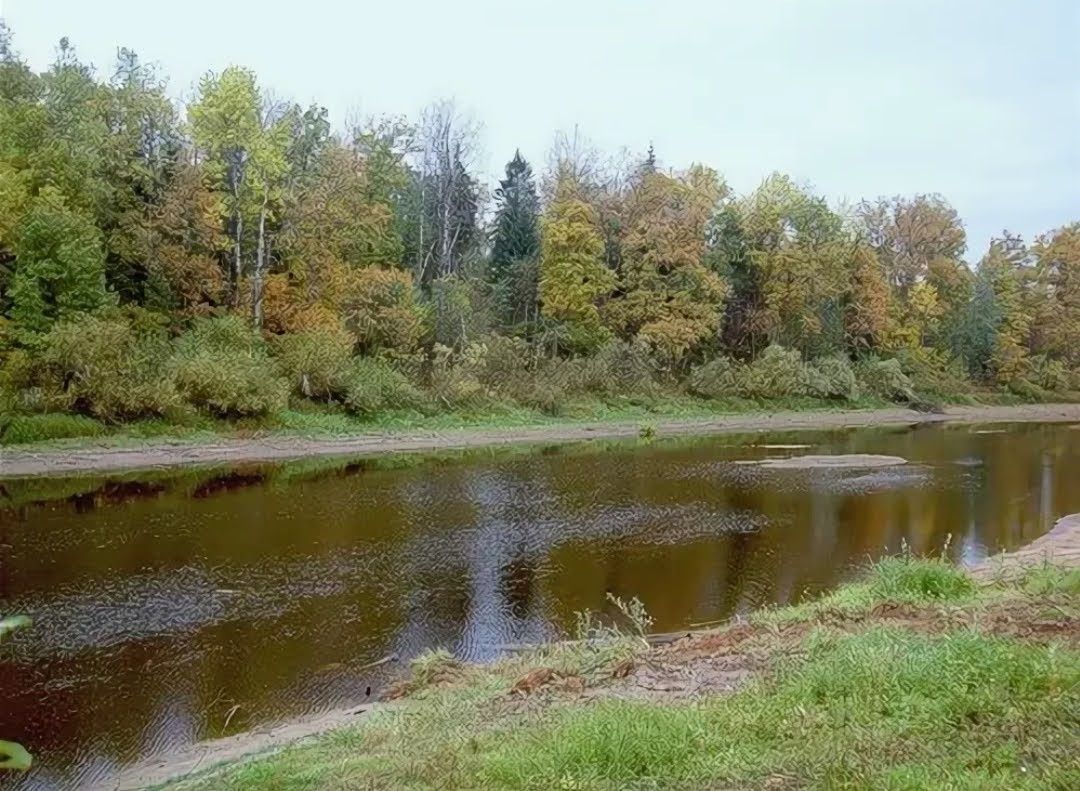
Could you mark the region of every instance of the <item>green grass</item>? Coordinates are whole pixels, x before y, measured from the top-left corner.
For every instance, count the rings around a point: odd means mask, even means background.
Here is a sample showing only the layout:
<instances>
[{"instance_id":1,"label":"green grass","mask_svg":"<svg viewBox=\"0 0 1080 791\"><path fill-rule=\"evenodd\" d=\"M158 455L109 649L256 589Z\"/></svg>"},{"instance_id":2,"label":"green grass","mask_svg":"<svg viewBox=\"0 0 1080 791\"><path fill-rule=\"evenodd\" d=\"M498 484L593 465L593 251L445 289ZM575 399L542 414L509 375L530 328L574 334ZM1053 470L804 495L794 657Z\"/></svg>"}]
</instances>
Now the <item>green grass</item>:
<instances>
[{"instance_id":1,"label":"green grass","mask_svg":"<svg viewBox=\"0 0 1080 791\"><path fill-rule=\"evenodd\" d=\"M108 427L96 420L85 416L62 413L47 413L28 415L13 415L4 420L0 427L0 444L15 445L46 442L54 439L98 437L108 433Z\"/></svg>"},{"instance_id":2,"label":"green grass","mask_svg":"<svg viewBox=\"0 0 1080 791\"><path fill-rule=\"evenodd\" d=\"M807 625L795 644L778 642L769 668L736 693L668 703L630 701L604 697L521 707L508 705L507 690L531 663L604 677L614 661L632 651L633 641L623 641L617 651L578 644L549 646L539 654L481 668L463 668L442 652L418 659L412 684L418 691L400 706L384 708L363 724L184 781L183 789L569 789L840 788L895 789L1080 788L1080 766L1075 757L1075 735L1080 724L1080 652L1059 643L1015 639L981 632L971 626L987 608L1006 602L1029 604L1033 613L1050 606L1076 613L1079 578L1075 570L1044 566L1010 582L981 587L943 561L903 557L877 562L862 579L815 602L766 614L762 633L801 621ZM818 615L835 610L867 610L883 602L905 602L931 612L942 608L972 616L941 633L870 621L850 632L821 625ZM449 669L458 681L440 686Z\"/></svg>"},{"instance_id":3,"label":"green grass","mask_svg":"<svg viewBox=\"0 0 1080 791\"><path fill-rule=\"evenodd\" d=\"M384 412L368 419L351 415L338 408L306 403L265 417L230 421L199 417L178 422L157 419L110 425L77 415L57 414L10 417L8 425L17 427L0 432L0 445L37 445L43 448L69 449L78 447L88 437L94 437L96 445L128 447L156 439L208 440L224 436L299 436L315 438L332 438L372 433L512 428L530 426L572 425L583 422L647 422L666 419L710 418L725 415L783 411L826 411L881 408L889 405L884 402L863 399L856 402L840 402L801 398L763 402L740 399L706 401L686 396L668 396L648 399L616 398L605 400L577 400L566 403L558 416L511 404L490 406L479 411L462 410L425 414L411 410Z\"/></svg>"},{"instance_id":4,"label":"green grass","mask_svg":"<svg viewBox=\"0 0 1080 791\"><path fill-rule=\"evenodd\" d=\"M943 558L916 558L906 553L899 556L886 556L872 563L861 578L815 600L783 608L762 611L754 617L763 622L786 622L812 619L830 611L849 612L863 612L882 602L921 605L968 602L979 595L979 590L970 576Z\"/></svg>"},{"instance_id":5,"label":"green grass","mask_svg":"<svg viewBox=\"0 0 1080 791\"><path fill-rule=\"evenodd\" d=\"M883 627L862 634L839 637L818 633L808 643L806 658L781 670L776 676L728 698L687 705L661 706L614 701L556 712L548 720L486 743L477 753L470 773L480 786L497 788L758 787L770 778L788 778L817 787L885 788L1027 786L1063 784L1073 771L1071 722L1079 704L1080 662L1075 654L964 633L935 638Z\"/></svg>"}]
</instances>

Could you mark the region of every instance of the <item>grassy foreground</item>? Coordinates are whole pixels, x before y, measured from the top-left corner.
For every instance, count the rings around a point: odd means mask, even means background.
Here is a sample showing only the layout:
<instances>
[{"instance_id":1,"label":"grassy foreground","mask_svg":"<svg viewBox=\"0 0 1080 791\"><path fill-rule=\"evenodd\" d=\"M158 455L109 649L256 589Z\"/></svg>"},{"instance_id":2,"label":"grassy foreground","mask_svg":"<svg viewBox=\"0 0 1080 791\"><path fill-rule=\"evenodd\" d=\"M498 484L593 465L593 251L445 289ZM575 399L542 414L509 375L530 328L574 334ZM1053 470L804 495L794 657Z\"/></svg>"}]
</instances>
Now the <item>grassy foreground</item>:
<instances>
[{"instance_id":1,"label":"grassy foreground","mask_svg":"<svg viewBox=\"0 0 1080 791\"><path fill-rule=\"evenodd\" d=\"M982 586L944 561L893 557L875 564L863 579L817 601L757 614L750 621L650 649L640 637L648 620L631 606L620 631L583 619L585 641L551 646L486 667L462 666L442 652L420 657L400 689L406 699L376 712L360 726L331 733L243 763L212 769L168 786L177 789L459 788L464 789L782 788L1080 788L1076 741L1080 718L1080 570L1046 567Z\"/></svg>"}]
</instances>

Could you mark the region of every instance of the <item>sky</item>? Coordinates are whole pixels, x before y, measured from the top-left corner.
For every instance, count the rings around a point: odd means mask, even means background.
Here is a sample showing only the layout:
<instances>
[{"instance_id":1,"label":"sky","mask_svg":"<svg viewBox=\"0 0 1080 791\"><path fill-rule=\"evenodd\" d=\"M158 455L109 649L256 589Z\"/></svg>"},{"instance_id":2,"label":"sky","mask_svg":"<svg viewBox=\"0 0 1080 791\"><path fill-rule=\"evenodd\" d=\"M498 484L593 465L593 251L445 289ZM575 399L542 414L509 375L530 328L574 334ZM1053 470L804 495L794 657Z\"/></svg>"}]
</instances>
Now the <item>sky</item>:
<instances>
[{"instance_id":1,"label":"sky","mask_svg":"<svg viewBox=\"0 0 1080 791\"><path fill-rule=\"evenodd\" d=\"M167 4L144 0L0 0L0 13L14 32L15 46L36 70L49 66L59 38L68 35L81 57L107 76L119 46L160 65L175 98L190 98L201 74L233 64L248 66L276 97L325 104L337 126L360 114L416 114L430 101L450 97L482 124L481 175L492 185L516 147L540 169L557 131L575 129L606 151L643 151L652 143L662 166L681 169L696 161L713 166L738 193L751 190L772 170L784 171L837 203L895 194L941 193L958 209L968 230L970 262L980 258L990 238L1005 229L1028 238L1080 218L1080 0L903 0L665 0L411 0L407 3L252 0L192 0Z\"/></svg>"}]
</instances>

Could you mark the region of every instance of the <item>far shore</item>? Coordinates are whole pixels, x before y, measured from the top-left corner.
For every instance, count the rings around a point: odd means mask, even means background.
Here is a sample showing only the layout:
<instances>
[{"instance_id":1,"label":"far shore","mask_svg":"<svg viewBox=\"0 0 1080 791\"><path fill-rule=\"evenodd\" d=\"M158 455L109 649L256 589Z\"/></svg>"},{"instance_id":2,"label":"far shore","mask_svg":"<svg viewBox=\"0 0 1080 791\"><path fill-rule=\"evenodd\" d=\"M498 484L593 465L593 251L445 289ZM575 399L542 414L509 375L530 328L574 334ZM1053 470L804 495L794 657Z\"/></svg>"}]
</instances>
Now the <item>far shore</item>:
<instances>
[{"instance_id":1,"label":"far shore","mask_svg":"<svg viewBox=\"0 0 1080 791\"><path fill-rule=\"evenodd\" d=\"M443 431L382 432L330 438L289 435L272 435L250 438L216 438L212 440L153 441L133 446L110 446L89 440L77 447L0 447L0 477L22 477L160 469L190 465L273 462L332 456L352 457L523 444L541 444L638 437L643 431L643 421L613 422L585 422L502 428L467 428ZM750 431L779 431L909 425L941 423L1080 422L1080 404L1031 404L1006 406L950 406L940 412L926 413L903 408L764 412L724 415L702 418L664 418L661 413L652 418L645 429L650 437L668 437Z\"/></svg>"}]
</instances>

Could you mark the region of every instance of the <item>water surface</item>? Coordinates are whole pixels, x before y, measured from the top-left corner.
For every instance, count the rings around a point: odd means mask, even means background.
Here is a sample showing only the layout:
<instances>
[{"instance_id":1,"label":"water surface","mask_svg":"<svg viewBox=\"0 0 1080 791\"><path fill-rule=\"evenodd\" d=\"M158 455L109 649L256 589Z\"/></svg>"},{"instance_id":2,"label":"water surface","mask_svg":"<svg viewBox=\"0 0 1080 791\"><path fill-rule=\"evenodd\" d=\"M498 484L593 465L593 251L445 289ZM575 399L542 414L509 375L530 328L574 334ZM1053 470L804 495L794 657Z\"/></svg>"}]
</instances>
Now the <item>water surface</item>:
<instances>
[{"instance_id":1,"label":"water surface","mask_svg":"<svg viewBox=\"0 0 1080 791\"><path fill-rule=\"evenodd\" d=\"M576 610L606 611L608 593L642 599L660 631L675 630L819 593L845 579L870 558L908 546L921 554L945 550L956 560L971 561L1027 543L1080 506L1080 430L1066 425L1027 425L726 435L706 440L569 446L514 453L471 452L456 460L421 464L318 462L288 466L190 471L157 478L142 476L0 481L0 612L31 614L36 624L0 650L0 737L19 739L35 753L38 767L27 777L0 779L1 787L62 788L109 782L122 767L196 741L363 701L385 683L388 667L363 667L393 652L405 658L427 648L445 647L470 660L489 660L505 645L561 636L573 627ZM803 453L857 453L900 455L911 462L903 467L847 470L767 470L741 462Z\"/></svg>"}]
</instances>

